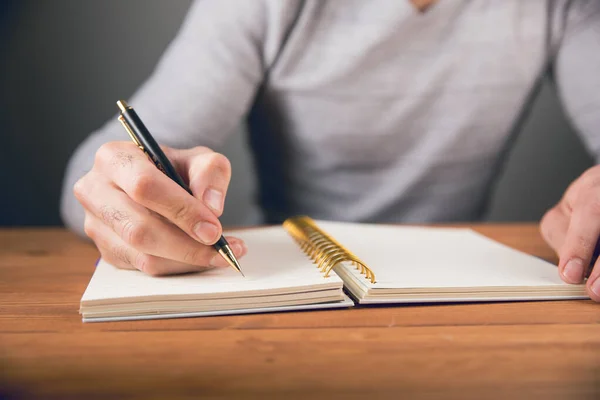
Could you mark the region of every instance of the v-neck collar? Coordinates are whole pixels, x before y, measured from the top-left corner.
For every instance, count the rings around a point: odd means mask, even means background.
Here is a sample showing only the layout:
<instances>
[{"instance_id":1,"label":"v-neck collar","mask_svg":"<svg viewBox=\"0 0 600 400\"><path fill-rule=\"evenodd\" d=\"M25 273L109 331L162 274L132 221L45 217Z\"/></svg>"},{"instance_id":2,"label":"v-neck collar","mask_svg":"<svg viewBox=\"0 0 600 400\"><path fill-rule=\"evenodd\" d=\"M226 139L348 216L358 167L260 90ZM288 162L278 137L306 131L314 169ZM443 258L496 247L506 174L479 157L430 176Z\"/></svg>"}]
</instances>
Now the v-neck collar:
<instances>
[{"instance_id":1,"label":"v-neck collar","mask_svg":"<svg viewBox=\"0 0 600 400\"><path fill-rule=\"evenodd\" d=\"M422 14L423 14L429 10L438 0L408 0L415 9L417 11Z\"/></svg>"}]
</instances>

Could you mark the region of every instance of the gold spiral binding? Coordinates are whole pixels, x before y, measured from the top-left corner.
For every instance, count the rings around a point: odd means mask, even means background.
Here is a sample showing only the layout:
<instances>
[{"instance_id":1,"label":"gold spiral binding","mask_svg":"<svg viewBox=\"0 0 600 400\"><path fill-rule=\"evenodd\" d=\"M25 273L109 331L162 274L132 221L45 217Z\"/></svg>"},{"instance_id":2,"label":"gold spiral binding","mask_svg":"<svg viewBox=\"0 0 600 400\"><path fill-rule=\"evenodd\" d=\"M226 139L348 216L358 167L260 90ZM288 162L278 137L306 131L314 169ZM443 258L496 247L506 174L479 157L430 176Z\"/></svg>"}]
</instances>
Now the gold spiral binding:
<instances>
[{"instance_id":1,"label":"gold spiral binding","mask_svg":"<svg viewBox=\"0 0 600 400\"><path fill-rule=\"evenodd\" d=\"M375 276L371 270L357 257L350 251L332 237L320 229L310 217L304 216L290 217L284 221L283 226L299 245L302 250L307 254L324 274L325 278L329 276L330 272L338 263L346 261L353 265L373 283L375 283Z\"/></svg>"}]
</instances>

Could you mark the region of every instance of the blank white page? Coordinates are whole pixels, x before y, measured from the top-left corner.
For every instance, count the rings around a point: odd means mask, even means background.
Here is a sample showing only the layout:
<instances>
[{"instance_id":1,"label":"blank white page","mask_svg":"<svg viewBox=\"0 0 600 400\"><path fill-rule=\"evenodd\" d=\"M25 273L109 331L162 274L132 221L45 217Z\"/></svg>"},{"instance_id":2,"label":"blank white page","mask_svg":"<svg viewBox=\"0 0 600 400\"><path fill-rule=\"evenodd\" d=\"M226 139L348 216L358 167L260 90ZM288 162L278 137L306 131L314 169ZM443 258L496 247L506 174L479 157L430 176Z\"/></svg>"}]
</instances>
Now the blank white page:
<instances>
[{"instance_id":1,"label":"blank white page","mask_svg":"<svg viewBox=\"0 0 600 400\"><path fill-rule=\"evenodd\" d=\"M245 278L231 268L216 268L200 273L163 277L151 277L139 271L121 270L103 261L99 263L89 284L82 298L82 304L109 299L133 299L151 297L169 298L174 296L203 297L213 294L215 298L242 295L254 295L297 292L308 290L318 290L337 287L341 288L343 283L337 275L333 274L326 278L300 249L282 226L265 228L226 232L225 234L242 238L248 246L248 254L239 260L244 274Z\"/></svg>"},{"instance_id":2,"label":"blank white page","mask_svg":"<svg viewBox=\"0 0 600 400\"><path fill-rule=\"evenodd\" d=\"M387 226L379 225L316 221L319 226L366 263L376 275L376 283L367 285L374 288L440 288L507 287L534 287L560 285L568 285L560 279L556 266L538 258L515 250L492 240L469 229L447 228ZM352 269L354 275L360 275L357 271Z\"/></svg>"}]
</instances>

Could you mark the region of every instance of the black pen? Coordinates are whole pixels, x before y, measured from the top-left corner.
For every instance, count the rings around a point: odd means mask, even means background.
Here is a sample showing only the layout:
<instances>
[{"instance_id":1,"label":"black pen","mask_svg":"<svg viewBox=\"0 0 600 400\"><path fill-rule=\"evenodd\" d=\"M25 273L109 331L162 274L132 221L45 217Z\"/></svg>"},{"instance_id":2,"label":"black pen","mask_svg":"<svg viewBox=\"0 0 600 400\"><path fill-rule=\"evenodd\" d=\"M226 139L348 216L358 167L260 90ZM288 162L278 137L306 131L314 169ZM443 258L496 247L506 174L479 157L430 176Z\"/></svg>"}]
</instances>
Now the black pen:
<instances>
[{"instance_id":1,"label":"black pen","mask_svg":"<svg viewBox=\"0 0 600 400\"><path fill-rule=\"evenodd\" d=\"M189 193L192 194L191 190L181 177L177 172L132 107L127 104L124 100L118 100L117 104L121 112L118 118L133 141L150 159L155 165L161 171ZM229 265L244 276L239 263L225 238L222 235L217 242L213 245L222 257L226 260Z\"/></svg>"}]
</instances>

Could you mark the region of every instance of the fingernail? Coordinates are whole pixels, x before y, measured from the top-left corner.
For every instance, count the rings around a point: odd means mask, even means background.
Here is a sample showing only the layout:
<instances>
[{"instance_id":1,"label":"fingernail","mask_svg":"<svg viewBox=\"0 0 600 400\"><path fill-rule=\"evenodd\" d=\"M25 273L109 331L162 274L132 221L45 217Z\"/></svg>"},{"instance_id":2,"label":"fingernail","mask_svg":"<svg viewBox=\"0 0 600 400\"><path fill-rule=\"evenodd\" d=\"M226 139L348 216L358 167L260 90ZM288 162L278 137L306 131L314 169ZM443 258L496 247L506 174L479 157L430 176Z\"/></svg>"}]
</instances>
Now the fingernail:
<instances>
[{"instance_id":1,"label":"fingernail","mask_svg":"<svg viewBox=\"0 0 600 400\"><path fill-rule=\"evenodd\" d=\"M223 206L223 194L215 189L207 189L204 194L204 201L206 205L215 211L221 213Z\"/></svg>"},{"instance_id":2,"label":"fingernail","mask_svg":"<svg viewBox=\"0 0 600 400\"><path fill-rule=\"evenodd\" d=\"M215 242L217 238L218 232L218 227L210 222L201 222L196 224L194 228L194 232L199 239L205 244L211 244Z\"/></svg>"},{"instance_id":3,"label":"fingernail","mask_svg":"<svg viewBox=\"0 0 600 400\"><path fill-rule=\"evenodd\" d=\"M239 239L235 238L229 238L228 240L231 248L235 255L239 257L245 254L247 250L246 247L245 243Z\"/></svg>"},{"instance_id":4,"label":"fingernail","mask_svg":"<svg viewBox=\"0 0 600 400\"><path fill-rule=\"evenodd\" d=\"M592 285L591 288L592 292L599 298L600 298L600 277L598 277Z\"/></svg>"},{"instance_id":5,"label":"fingernail","mask_svg":"<svg viewBox=\"0 0 600 400\"><path fill-rule=\"evenodd\" d=\"M239 241L232 246L232 250L236 256L241 256L244 252L244 247Z\"/></svg>"},{"instance_id":6,"label":"fingernail","mask_svg":"<svg viewBox=\"0 0 600 400\"><path fill-rule=\"evenodd\" d=\"M563 271L563 275L572 283L580 283L583 278L584 268L582 260L578 258L574 258L569 260L565 267Z\"/></svg>"}]
</instances>

